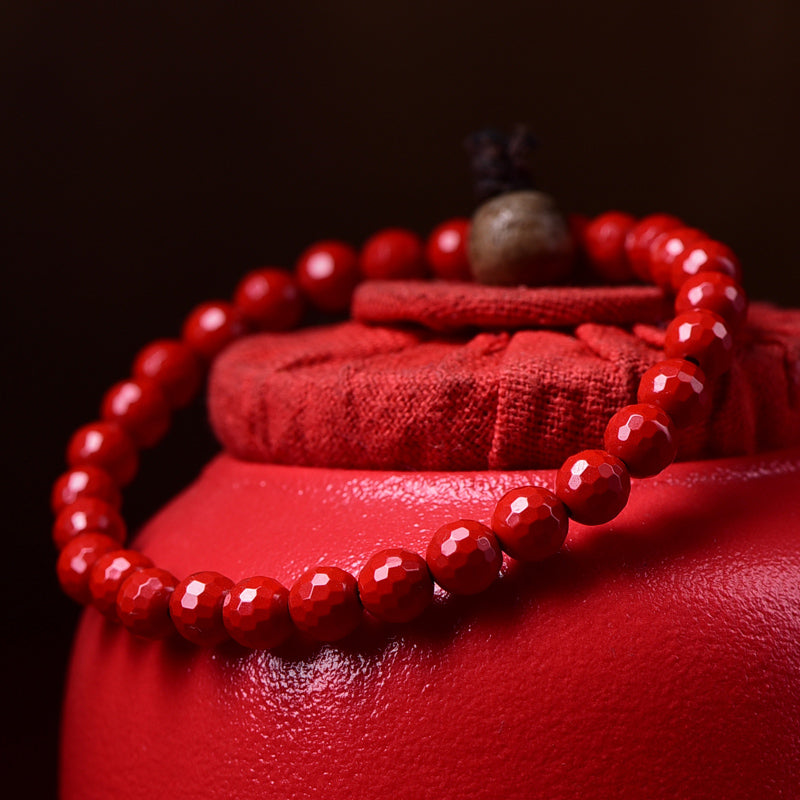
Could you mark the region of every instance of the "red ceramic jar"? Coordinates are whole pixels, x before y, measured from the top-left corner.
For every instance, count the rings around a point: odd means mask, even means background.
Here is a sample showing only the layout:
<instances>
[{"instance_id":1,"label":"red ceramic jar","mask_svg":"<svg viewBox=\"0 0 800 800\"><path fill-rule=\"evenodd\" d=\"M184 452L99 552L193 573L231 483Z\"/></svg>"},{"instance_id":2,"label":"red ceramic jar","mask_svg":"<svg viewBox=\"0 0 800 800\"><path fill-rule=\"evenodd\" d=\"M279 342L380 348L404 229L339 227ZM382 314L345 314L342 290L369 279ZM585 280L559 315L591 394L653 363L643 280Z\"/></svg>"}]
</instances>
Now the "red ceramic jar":
<instances>
[{"instance_id":1,"label":"red ceramic jar","mask_svg":"<svg viewBox=\"0 0 800 800\"><path fill-rule=\"evenodd\" d=\"M783 349L800 340L800 315L753 307L753 327L722 382L710 419L678 431L679 443L691 454L721 444L755 449L794 443L795 449L675 463L656 476L633 484L627 504L614 519L592 527L571 519L564 548L541 562L489 559L501 572L479 595L448 594L442 589L403 626L353 606L363 566L387 547L424 555L435 532L460 519L488 525L499 499L516 486L554 487L555 470L523 468L535 448L556 467L568 453L598 449L612 412L634 402L640 376L661 357L651 344L613 326L581 325L574 334L537 329L442 334L351 324L319 333L263 335L231 345L213 364L210 403L218 437L241 456L223 453L139 532L132 544L158 567L134 572L121 585L122 620L138 637L89 608L82 618L73 653L64 708L61 793L63 800L205 797L211 800L311 797L354 800L395 796L457 800L465 797L639 799L791 796L800 781L800 622L796 613L800 567L795 521L800 515L800 420ZM279 440L280 425L302 437L295 453L329 453L316 438L323 429L338 450L386 441L401 412L407 377L439 346L425 377L436 376L453 406L425 405L411 434L404 425L391 452L406 468L339 468L279 452L269 464L259 454ZM170 600L185 578L202 570L230 579L202 606L203 620L182 620L202 632L223 633L275 643L273 650L249 650L232 638L202 649L169 632ZM327 627L284 636L291 592L307 569L337 567L335 593L299 606L315 614L340 608L347 638L326 643ZM494 466L477 469L425 468L412 459L443 452L450 459L471 459L480 444ZM299 379L299 359L288 376L281 347L295 341L307 357L314 342L328 355L307 360L303 391L289 391L289 377ZM543 437L507 437L498 422L501 413L532 426L548 418ZM379 409L356 422L338 403L357 395ZM757 394L762 374L786 391ZM361 586L380 612L379 591L366 577ZM298 426L302 411L315 414L316 426ZM237 440L237 431L263 434L264 441Z\"/></svg>"},{"instance_id":2,"label":"red ceramic jar","mask_svg":"<svg viewBox=\"0 0 800 800\"><path fill-rule=\"evenodd\" d=\"M797 738L800 674L800 623L787 609L796 607L800 560L792 521L799 513L800 451L673 466L662 476L639 482L622 516L605 527L573 526L562 556L511 571L486 594L435 604L401 632L367 626L345 644L315 645L294 640L273 652L246 650L235 644L200 650L175 637L164 642L139 640L89 608L78 631L67 690L62 743L62 797L67 800L204 797L214 800L261 798L268 782L273 798L323 795L347 800L392 796L456 798L483 796L489 774L495 796L507 798L551 797L622 798L753 798L768 784L790 796L800 772ZM461 513L481 518L490 512L488 501L519 484L520 473L378 473L247 463L223 455L142 531L137 543L150 558L182 576L206 564L236 580L256 572L292 584L298 564L314 563L324 551L334 564L361 565L390 538L419 553L440 521ZM362 520L374 518L379 497L381 525L365 534ZM553 473L527 472L526 481L551 482ZM303 535L297 535L299 498L303 497Z\"/></svg>"}]
</instances>

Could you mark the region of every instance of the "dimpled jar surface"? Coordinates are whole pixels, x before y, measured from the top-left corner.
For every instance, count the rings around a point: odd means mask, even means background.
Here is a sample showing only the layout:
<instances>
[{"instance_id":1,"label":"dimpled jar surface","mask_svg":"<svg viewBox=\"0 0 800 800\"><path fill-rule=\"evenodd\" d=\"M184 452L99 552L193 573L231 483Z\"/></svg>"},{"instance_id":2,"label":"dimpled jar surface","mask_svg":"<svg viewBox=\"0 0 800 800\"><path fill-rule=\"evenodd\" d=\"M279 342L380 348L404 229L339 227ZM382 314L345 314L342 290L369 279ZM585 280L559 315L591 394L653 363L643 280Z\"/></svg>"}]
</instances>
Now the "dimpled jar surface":
<instances>
[{"instance_id":1,"label":"dimpled jar surface","mask_svg":"<svg viewBox=\"0 0 800 800\"><path fill-rule=\"evenodd\" d=\"M162 800L201 796L210 800L314 797L354 800L400 796L454 800L469 797L654 800L792 796L800 782L800 622L797 615L800 568L795 519L800 518L800 451L784 451L751 457L673 465L660 475L637 484L624 513L611 523L591 528L573 522L563 551L538 564L509 563L490 589L475 597L438 596L420 618L401 628L376 622L362 625L347 643L317 644L296 637L273 651L248 650L233 642L202 650L176 637L163 641L143 641L88 608L76 638L64 708L61 793L64 800ZM181 578L207 566L238 582L250 575L270 575L287 587L320 558L356 574L374 553L392 544L422 554L434 529L459 515L486 520L498 498L520 484L552 486L554 472L420 473L363 472L244 463L222 455L209 465L194 484L153 518L134 545ZM302 535L298 535L298 498L303 498Z\"/></svg>"}]
</instances>

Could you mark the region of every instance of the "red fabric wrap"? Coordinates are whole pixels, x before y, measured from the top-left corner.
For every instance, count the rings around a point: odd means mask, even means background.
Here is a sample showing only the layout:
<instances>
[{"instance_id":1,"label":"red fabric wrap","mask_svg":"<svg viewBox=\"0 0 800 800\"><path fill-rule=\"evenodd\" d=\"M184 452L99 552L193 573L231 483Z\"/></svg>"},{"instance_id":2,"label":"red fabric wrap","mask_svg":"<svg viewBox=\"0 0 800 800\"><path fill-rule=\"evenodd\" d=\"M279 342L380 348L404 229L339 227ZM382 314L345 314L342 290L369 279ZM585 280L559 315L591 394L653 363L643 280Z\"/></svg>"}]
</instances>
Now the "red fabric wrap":
<instances>
[{"instance_id":1,"label":"red fabric wrap","mask_svg":"<svg viewBox=\"0 0 800 800\"><path fill-rule=\"evenodd\" d=\"M636 323L654 323L670 318L671 306L659 288L649 286L509 288L438 282L408 281L375 281L362 284L354 296L353 317L361 322L384 324L411 322L418 323L434 331L452 331L472 327L504 330L531 327L570 328L587 321L606 324L629 325Z\"/></svg>"},{"instance_id":2,"label":"red fabric wrap","mask_svg":"<svg viewBox=\"0 0 800 800\"><path fill-rule=\"evenodd\" d=\"M465 284L363 284L354 302L355 321L288 334L264 334L239 341L216 360L210 386L209 412L218 438L232 455L249 460L340 468L437 470L535 469L556 467L578 449L601 446L605 425L615 410L634 401L640 374L662 357L663 330L653 324L663 317L664 303L653 289L638 287L607 289L565 288L508 290ZM710 421L681 432L680 459L746 454L800 443L800 313L758 304L752 306L747 330L739 338L734 365L716 387L714 411ZM541 330L541 326L557 326L573 330Z\"/></svg>"}]
</instances>

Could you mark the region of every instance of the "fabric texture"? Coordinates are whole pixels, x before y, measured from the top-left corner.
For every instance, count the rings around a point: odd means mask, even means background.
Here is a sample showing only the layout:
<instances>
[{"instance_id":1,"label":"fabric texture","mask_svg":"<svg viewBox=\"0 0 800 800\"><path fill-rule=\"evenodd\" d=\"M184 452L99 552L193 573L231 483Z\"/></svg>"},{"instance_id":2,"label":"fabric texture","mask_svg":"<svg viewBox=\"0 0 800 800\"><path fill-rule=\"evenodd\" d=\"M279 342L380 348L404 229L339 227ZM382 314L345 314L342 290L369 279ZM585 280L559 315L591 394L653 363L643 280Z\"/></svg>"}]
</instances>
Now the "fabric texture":
<instances>
[{"instance_id":1,"label":"fabric texture","mask_svg":"<svg viewBox=\"0 0 800 800\"><path fill-rule=\"evenodd\" d=\"M211 375L209 404L212 423L219 440L231 454L247 460L323 467L408 470L552 469L577 450L601 446L605 427L613 412L634 401L640 374L663 357L663 329L670 312L659 292L648 287L511 289L447 283L363 283L354 300L352 321L286 334L263 334L239 341L218 358ZM738 337L733 367L715 386L714 407L710 420L680 432L679 460L755 453L800 443L800 313L754 303L745 332Z\"/></svg>"}]
</instances>

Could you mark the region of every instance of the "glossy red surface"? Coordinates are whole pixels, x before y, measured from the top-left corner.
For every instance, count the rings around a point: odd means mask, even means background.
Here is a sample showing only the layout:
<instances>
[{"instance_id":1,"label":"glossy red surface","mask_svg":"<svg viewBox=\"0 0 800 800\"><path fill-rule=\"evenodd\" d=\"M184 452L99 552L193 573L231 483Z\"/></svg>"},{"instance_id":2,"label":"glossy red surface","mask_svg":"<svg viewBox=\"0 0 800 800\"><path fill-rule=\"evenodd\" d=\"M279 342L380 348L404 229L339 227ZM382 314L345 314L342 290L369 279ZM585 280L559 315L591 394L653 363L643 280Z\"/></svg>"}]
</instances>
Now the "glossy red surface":
<instances>
[{"instance_id":1,"label":"glossy red surface","mask_svg":"<svg viewBox=\"0 0 800 800\"><path fill-rule=\"evenodd\" d=\"M732 331L739 330L747 318L748 302L747 297L739 284L727 275L715 272L704 272L686 280L678 291L675 301L675 312L680 313L697 309L704 309L716 313L728 323Z\"/></svg>"},{"instance_id":2,"label":"glossy red surface","mask_svg":"<svg viewBox=\"0 0 800 800\"><path fill-rule=\"evenodd\" d=\"M294 329L302 318L305 304L296 281L293 276L285 270L267 267L250 272L239 282L234 295L234 303L253 329L266 331L284 331Z\"/></svg>"},{"instance_id":3,"label":"glossy red surface","mask_svg":"<svg viewBox=\"0 0 800 800\"><path fill-rule=\"evenodd\" d=\"M470 595L482 592L494 582L502 565L502 553L500 545L492 530L476 520L459 519L443 525L435 532L426 550L426 562L436 582L450 593L458 595Z\"/></svg>"},{"instance_id":4,"label":"glossy red surface","mask_svg":"<svg viewBox=\"0 0 800 800\"><path fill-rule=\"evenodd\" d=\"M433 582L425 560L416 553L397 548L390 548L377 553L370 558L361 570L358 577L358 590L360 599L365 609L381 620L397 623L409 622L419 616L431 603L433 596Z\"/></svg>"},{"instance_id":5,"label":"glossy red surface","mask_svg":"<svg viewBox=\"0 0 800 800\"><path fill-rule=\"evenodd\" d=\"M667 358L691 359L697 362L707 377L712 380L727 370L731 362L734 342L731 332L723 319L711 311L701 309L680 313L670 322L665 334L664 352Z\"/></svg>"},{"instance_id":6,"label":"glossy red surface","mask_svg":"<svg viewBox=\"0 0 800 800\"><path fill-rule=\"evenodd\" d=\"M108 422L117 422L131 437L139 448L153 447L168 431L171 420L170 407L159 386L149 378L133 378L116 383L105 394L101 404L101 417Z\"/></svg>"},{"instance_id":7,"label":"glossy red surface","mask_svg":"<svg viewBox=\"0 0 800 800\"><path fill-rule=\"evenodd\" d=\"M604 437L604 445L607 452L623 461L632 477L642 478L656 475L672 463L677 455L677 441L673 424L668 415L658 406L644 403L625 406L610 419Z\"/></svg>"},{"instance_id":8,"label":"glossy red surface","mask_svg":"<svg viewBox=\"0 0 800 800\"><path fill-rule=\"evenodd\" d=\"M116 601L119 590L124 581L137 570L152 567L153 563L147 556L134 550L122 550L116 549L102 555L93 565L89 575L88 585L92 606L113 621L118 621Z\"/></svg>"},{"instance_id":9,"label":"glossy red surface","mask_svg":"<svg viewBox=\"0 0 800 800\"><path fill-rule=\"evenodd\" d=\"M123 487L132 481L138 469L138 453L133 441L118 424L99 421L80 427L72 436L67 448L66 459L70 467L75 467L88 465L97 467L108 473L116 484Z\"/></svg>"},{"instance_id":10,"label":"glossy red surface","mask_svg":"<svg viewBox=\"0 0 800 800\"><path fill-rule=\"evenodd\" d=\"M225 301L209 301L199 305L190 312L185 321L182 330L182 340L191 350L206 361L210 361L230 343L244 334L245 330L244 318L236 307Z\"/></svg>"},{"instance_id":11,"label":"glossy red surface","mask_svg":"<svg viewBox=\"0 0 800 800\"><path fill-rule=\"evenodd\" d=\"M66 506L74 503L78 498L93 497L104 501L118 510L121 505L121 495L118 488L107 472L97 467L86 465L81 467L72 468L64 473L55 481L51 494L51 508L56 515Z\"/></svg>"},{"instance_id":12,"label":"glossy red surface","mask_svg":"<svg viewBox=\"0 0 800 800\"><path fill-rule=\"evenodd\" d=\"M659 235L652 240L648 251L649 257L649 281L666 290L671 290L672 284L672 267L677 258L681 256L688 247L699 240L707 238L703 232L695 228L682 227L684 228L673 229Z\"/></svg>"},{"instance_id":13,"label":"glossy red surface","mask_svg":"<svg viewBox=\"0 0 800 800\"><path fill-rule=\"evenodd\" d=\"M728 246L720 242L709 239L704 239L691 244L673 263L671 269L671 282L673 291L678 292L687 279L703 273L718 273L726 275L740 285L742 278L742 272L740 263L738 258Z\"/></svg>"},{"instance_id":14,"label":"glossy red surface","mask_svg":"<svg viewBox=\"0 0 800 800\"><path fill-rule=\"evenodd\" d=\"M433 230L426 243L425 254L429 266L435 277L440 279L454 281L471 281L472 277L467 253L470 225L470 221L465 218L457 218L446 221Z\"/></svg>"},{"instance_id":15,"label":"glossy red surface","mask_svg":"<svg viewBox=\"0 0 800 800\"><path fill-rule=\"evenodd\" d=\"M88 532L104 533L120 544L124 542L127 534L125 523L116 508L105 501L95 497L79 497L75 502L62 508L55 520L52 531L53 539L59 549L63 548L71 539L80 534Z\"/></svg>"},{"instance_id":16,"label":"glossy red surface","mask_svg":"<svg viewBox=\"0 0 800 800\"><path fill-rule=\"evenodd\" d=\"M139 378L149 378L158 385L172 408L177 409L188 405L200 390L203 376L203 366L191 348L179 340L161 339L148 344L137 354L132 367L133 376Z\"/></svg>"},{"instance_id":17,"label":"glossy red surface","mask_svg":"<svg viewBox=\"0 0 800 800\"><path fill-rule=\"evenodd\" d=\"M117 614L120 621L130 631L138 636L150 639L163 639L174 633L175 629L169 613L170 598L178 584L178 580L169 572L156 566L135 571L122 582L117 598Z\"/></svg>"},{"instance_id":18,"label":"glossy red surface","mask_svg":"<svg viewBox=\"0 0 800 800\"><path fill-rule=\"evenodd\" d=\"M358 599L356 579L349 573L337 567L323 567L311 568L293 583L289 596L289 610L291 618L298 629L314 639L327 642L341 639L354 631L361 622L363 609Z\"/></svg>"},{"instance_id":19,"label":"glossy red surface","mask_svg":"<svg viewBox=\"0 0 800 800\"><path fill-rule=\"evenodd\" d=\"M627 469L621 460L602 450L591 449L582 451L568 458L559 470L556 477L556 496L567 508L571 518L586 525L597 525L610 521L620 513L625 506L630 492L630 477Z\"/></svg>"},{"instance_id":20,"label":"glossy red surface","mask_svg":"<svg viewBox=\"0 0 800 800\"><path fill-rule=\"evenodd\" d=\"M414 279L424 279L429 271L424 256L424 245L419 236L412 231L398 228L381 230L368 239L362 248L359 259L361 272L365 279L389 280Z\"/></svg>"},{"instance_id":21,"label":"glossy red surface","mask_svg":"<svg viewBox=\"0 0 800 800\"><path fill-rule=\"evenodd\" d=\"M318 308L324 311L338 313L348 309L353 292L360 279L360 273L357 253L351 246L342 242L330 240L317 243L306 249L298 259L295 270L298 283L305 296Z\"/></svg>"},{"instance_id":22,"label":"glossy red surface","mask_svg":"<svg viewBox=\"0 0 800 800\"><path fill-rule=\"evenodd\" d=\"M228 591L223 602L223 622L230 636L238 643L249 648L271 648L283 644L294 631L288 605L289 597L289 590L277 581L269 577L255 576L240 581Z\"/></svg>"},{"instance_id":23,"label":"glossy red surface","mask_svg":"<svg viewBox=\"0 0 800 800\"><path fill-rule=\"evenodd\" d=\"M629 231L625 243L625 249L634 274L641 280L645 282L651 282L650 271L650 246L657 237L664 233L684 226L683 222L678 218L668 214L656 213L643 218Z\"/></svg>"},{"instance_id":24,"label":"glossy red surface","mask_svg":"<svg viewBox=\"0 0 800 800\"><path fill-rule=\"evenodd\" d=\"M568 532L569 520L566 508L550 490L534 486L520 486L505 494L498 502L492 514L491 528L500 542L502 549L514 558L526 562L535 562L555 554L561 549Z\"/></svg>"},{"instance_id":25,"label":"glossy red surface","mask_svg":"<svg viewBox=\"0 0 800 800\"><path fill-rule=\"evenodd\" d=\"M798 548L800 450L753 457L673 465L657 477L636 483L626 510L610 524L592 529L573 522L563 552L537 565L515 564L485 593L476 598L439 597L422 618L400 629L364 625L352 641L312 647L296 638L275 652L245 651L233 643L214 649L193 648L176 637L163 643L139 640L87 608L76 637L63 712L61 800L172 800L185 797L292 800L320 796L333 800L367 800L398 795L445 800L476 798L582 800L752 800L753 796L793 797L800 780L800 555ZM520 483L551 486L553 472L378 472L317 469L241 462L222 455L209 465L194 484L152 518L136 542L148 556L183 577L205 564L237 580L252 574L272 575L286 585L321 555L356 572L379 549L394 543L422 553L432 530L457 514L488 520L495 500ZM303 527L297 528L297 499L303 498Z\"/></svg>"},{"instance_id":26,"label":"glossy red surface","mask_svg":"<svg viewBox=\"0 0 800 800\"><path fill-rule=\"evenodd\" d=\"M707 417L711 409L712 393L708 386L707 378L699 366L683 359L667 359L656 364L646 371L640 380L637 395L638 403L646 403L658 406L667 413L677 427L684 427L701 421Z\"/></svg>"},{"instance_id":27,"label":"glossy red surface","mask_svg":"<svg viewBox=\"0 0 800 800\"><path fill-rule=\"evenodd\" d=\"M222 614L223 603L228 591L234 586L233 581L217 572L209 571L201 571L193 574L178 583L169 600L169 612L178 633L192 643L207 647L219 644L228 638L228 633L223 623Z\"/></svg>"},{"instance_id":28,"label":"glossy red surface","mask_svg":"<svg viewBox=\"0 0 800 800\"><path fill-rule=\"evenodd\" d=\"M583 231L583 246L590 260L592 271L608 283L624 283L633 278L634 274L625 245L627 237L637 222L632 215L617 211L609 211L593 219Z\"/></svg>"},{"instance_id":29,"label":"glossy red surface","mask_svg":"<svg viewBox=\"0 0 800 800\"><path fill-rule=\"evenodd\" d=\"M118 543L110 537L100 533L91 532L79 534L68 542L59 555L56 567L56 571L59 582L64 592L70 597L80 603L87 604L92 600L89 588L89 577L92 566L103 554L119 547Z\"/></svg>"}]
</instances>

